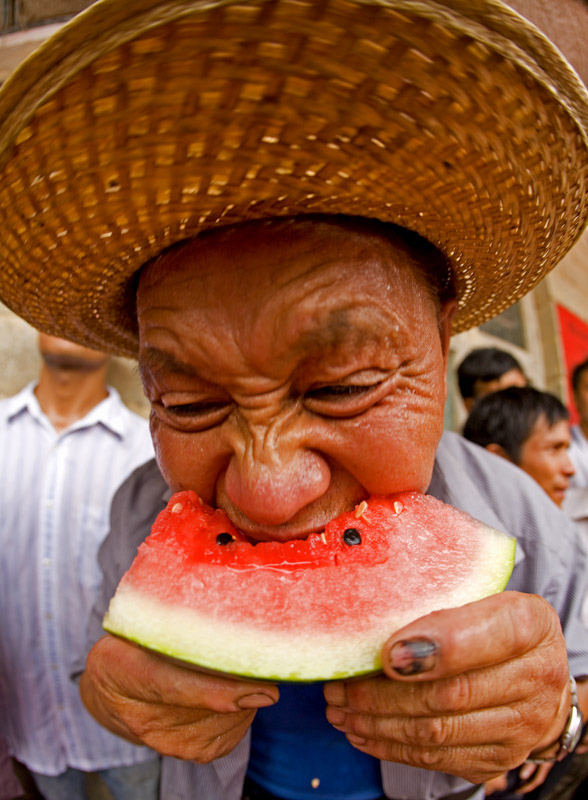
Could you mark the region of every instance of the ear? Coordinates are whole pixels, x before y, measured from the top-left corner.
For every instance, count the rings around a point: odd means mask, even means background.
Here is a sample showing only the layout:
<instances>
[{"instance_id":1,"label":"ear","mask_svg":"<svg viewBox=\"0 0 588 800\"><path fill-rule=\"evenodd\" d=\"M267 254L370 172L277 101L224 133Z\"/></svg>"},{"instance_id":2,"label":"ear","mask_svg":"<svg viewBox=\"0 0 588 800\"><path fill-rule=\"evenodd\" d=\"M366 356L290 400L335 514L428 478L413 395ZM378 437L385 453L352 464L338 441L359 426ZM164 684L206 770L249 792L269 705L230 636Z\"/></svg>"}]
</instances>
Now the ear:
<instances>
[{"instance_id":1,"label":"ear","mask_svg":"<svg viewBox=\"0 0 588 800\"><path fill-rule=\"evenodd\" d=\"M439 328L441 341L444 369L445 393L445 400L447 397L449 388L448 379L449 346L451 335L451 330L452 320L457 310L457 301L453 300L445 302L440 310Z\"/></svg>"},{"instance_id":2,"label":"ear","mask_svg":"<svg viewBox=\"0 0 588 800\"><path fill-rule=\"evenodd\" d=\"M442 349L446 368L448 363L449 351L449 344L451 336L451 327L453 318L457 310L458 305L456 300L451 300L444 303L441 309L439 325L441 338Z\"/></svg>"},{"instance_id":3,"label":"ear","mask_svg":"<svg viewBox=\"0 0 588 800\"><path fill-rule=\"evenodd\" d=\"M504 448L500 445L496 443L491 443L487 445L486 444L485 449L513 463L512 458L508 454Z\"/></svg>"}]
</instances>

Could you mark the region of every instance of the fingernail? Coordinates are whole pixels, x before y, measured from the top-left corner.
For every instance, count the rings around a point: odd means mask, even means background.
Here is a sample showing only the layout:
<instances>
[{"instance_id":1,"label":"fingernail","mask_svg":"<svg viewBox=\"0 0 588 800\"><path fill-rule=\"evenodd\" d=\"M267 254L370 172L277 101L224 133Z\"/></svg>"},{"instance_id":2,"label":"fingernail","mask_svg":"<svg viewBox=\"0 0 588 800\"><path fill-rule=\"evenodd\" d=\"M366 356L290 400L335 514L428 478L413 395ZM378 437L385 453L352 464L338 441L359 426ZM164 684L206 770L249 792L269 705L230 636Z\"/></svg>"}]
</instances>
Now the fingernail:
<instances>
[{"instance_id":1,"label":"fingernail","mask_svg":"<svg viewBox=\"0 0 588 800\"><path fill-rule=\"evenodd\" d=\"M436 665L439 648L436 642L422 638L415 638L396 642L389 651L389 664L397 673L404 676L418 674L432 670Z\"/></svg>"},{"instance_id":2,"label":"fingernail","mask_svg":"<svg viewBox=\"0 0 588 800\"><path fill-rule=\"evenodd\" d=\"M275 704L275 700L269 696L264 694L259 693L257 694L252 694L241 697L235 702L239 709L251 709L267 707Z\"/></svg>"},{"instance_id":3,"label":"fingernail","mask_svg":"<svg viewBox=\"0 0 588 800\"><path fill-rule=\"evenodd\" d=\"M346 714L341 709L337 708L328 707L326 711L327 720L333 725L338 726L342 726L345 722L346 718Z\"/></svg>"},{"instance_id":4,"label":"fingernail","mask_svg":"<svg viewBox=\"0 0 588 800\"><path fill-rule=\"evenodd\" d=\"M360 745L360 746L366 744L366 739L362 737L358 736L354 734L346 734L346 737L349 742L353 744Z\"/></svg>"},{"instance_id":5,"label":"fingernail","mask_svg":"<svg viewBox=\"0 0 588 800\"><path fill-rule=\"evenodd\" d=\"M336 681L325 684L324 689L324 695L327 703L332 706L346 706L347 702L345 684L340 681Z\"/></svg>"}]
</instances>

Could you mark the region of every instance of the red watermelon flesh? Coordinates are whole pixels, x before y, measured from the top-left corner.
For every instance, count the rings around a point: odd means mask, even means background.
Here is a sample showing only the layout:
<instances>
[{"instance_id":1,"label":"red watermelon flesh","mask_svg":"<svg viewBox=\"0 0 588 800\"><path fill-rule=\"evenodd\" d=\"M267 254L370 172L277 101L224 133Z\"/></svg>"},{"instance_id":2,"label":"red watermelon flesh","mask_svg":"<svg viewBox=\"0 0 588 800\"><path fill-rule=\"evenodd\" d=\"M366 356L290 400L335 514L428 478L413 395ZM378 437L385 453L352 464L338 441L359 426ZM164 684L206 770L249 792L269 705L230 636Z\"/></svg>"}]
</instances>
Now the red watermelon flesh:
<instances>
[{"instance_id":1,"label":"red watermelon flesh","mask_svg":"<svg viewBox=\"0 0 588 800\"><path fill-rule=\"evenodd\" d=\"M434 610L462 605L503 590L514 565L514 539L431 497L412 492L386 497L374 497L330 522L322 533L313 534L304 540L252 543L231 524L225 512L207 507L193 491L176 493L158 518L128 572L123 577L103 622L106 630L161 653L204 668L237 675L276 680L327 680L380 671L382 645L401 626Z\"/></svg>"}]
</instances>

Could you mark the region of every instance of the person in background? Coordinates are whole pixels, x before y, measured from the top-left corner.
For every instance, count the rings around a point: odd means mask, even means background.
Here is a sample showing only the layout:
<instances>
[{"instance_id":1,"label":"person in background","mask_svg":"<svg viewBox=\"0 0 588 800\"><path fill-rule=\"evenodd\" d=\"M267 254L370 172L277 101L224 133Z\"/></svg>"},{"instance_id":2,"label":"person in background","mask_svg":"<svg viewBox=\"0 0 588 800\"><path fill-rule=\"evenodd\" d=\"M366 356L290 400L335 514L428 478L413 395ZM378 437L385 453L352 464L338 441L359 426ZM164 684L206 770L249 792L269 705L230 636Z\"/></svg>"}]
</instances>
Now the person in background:
<instances>
[{"instance_id":1,"label":"person in background","mask_svg":"<svg viewBox=\"0 0 588 800\"><path fill-rule=\"evenodd\" d=\"M75 800L86 797L84 786L87 772L99 772L116 800L147 800L158 797L159 760L152 751L129 744L101 728L83 708L76 683L70 679L73 664L85 646L87 621L100 580L97 551L108 530L108 515L111 500L119 484L153 453L146 420L126 408L116 390L106 384L108 355L48 334L38 335L42 364L39 379L0 404L0 603L3 619L0 631L0 725L11 755L29 770L45 800Z\"/></svg>"},{"instance_id":2,"label":"person in background","mask_svg":"<svg viewBox=\"0 0 588 800\"><path fill-rule=\"evenodd\" d=\"M466 439L515 464L537 482L556 505L565 510L568 503L568 492L575 491L569 487L574 470L569 451L571 439L568 410L555 395L529 387L510 387L477 399L464 426L463 434ZM532 792L532 797L543 800L563 800L571 797L579 784L588 774L588 758L583 747L550 774L550 765L542 765L537 768L532 764L525 765L521 770L487 783L487 794L497 791L496 798L507 798L515 795L506 789L507 785ZM580 685L580 690L586 692L585 687ZM587 611L585 599L583 611Z\"/></svg>"},{"instance_id":3,"label":"person in background","mask_svg":"<svg viewBox=\"0 0 588 800\"><path fill-rule=\"evenodd\" d=\"M574 470L569 451L571 442L568 410L555 395L529 387L510 387L487 395L476 401L462 431L465 438L512 462L530 475L560 508L563 504Z\"/></svg>"},{"instance_id":4,"label":"person in background","mask_svg":"<svg viewBox=\"0 0 588 800\"><path fill-rule=\"evenodd\" d=\"M575 468L575 474L571 484L575 487L588 489L588 358L574 368L571 378L574 403L579 417L579 423L571 427L571 440L570 455Z\"/></svg>"},{"instance_id":5,"label":"person in background","mask_svg":"<svg viewBox=\"0 0 588 800\"><path fill-rule=\"evenodd\" d=\"M528 382L522 368L516 358L508 352L495 347L473 349L460 363L457 370L458 387L466 409L470 413L476 399L492 392L511 386L526 386Z\"/></svg>"}]
</instances>

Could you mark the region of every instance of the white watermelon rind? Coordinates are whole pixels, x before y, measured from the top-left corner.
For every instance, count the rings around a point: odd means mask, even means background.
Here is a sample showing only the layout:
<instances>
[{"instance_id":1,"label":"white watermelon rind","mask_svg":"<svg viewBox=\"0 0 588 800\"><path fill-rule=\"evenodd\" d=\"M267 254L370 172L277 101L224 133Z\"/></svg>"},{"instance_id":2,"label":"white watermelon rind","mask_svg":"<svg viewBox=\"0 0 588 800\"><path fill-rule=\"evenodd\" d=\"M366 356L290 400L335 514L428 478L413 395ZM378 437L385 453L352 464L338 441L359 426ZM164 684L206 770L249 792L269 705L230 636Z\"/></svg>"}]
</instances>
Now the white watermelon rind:
<instances>
[{"instance_id":1,"label":"white watermelon rind","mask_svg":"<svg viewBox=\"0 0 588 800\"><path fill-rule=\"evenodd\" d=\"M287 631L250 626L210 616L194 608L182 608L161 602L122 581L110 603L103 625L105 631L134 642L150 650L203 669L249 678L288 682L309 682L334 680L372 674L381 671L381 651L384 644L395 632L417 618L437 610L458 607L500 592L506 587L514 565L516 541L498 530L487 528L476 566L465 581L449 594L437 592L429 598L419 597L415 609L399 615L391 608L389 614L379 615L376 623L363 629L354 621L352 609L341 610L348 615L349 626L332 633L324 630L317 633L307 628Z\"/></svg>"}]
</instances>

